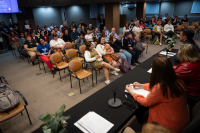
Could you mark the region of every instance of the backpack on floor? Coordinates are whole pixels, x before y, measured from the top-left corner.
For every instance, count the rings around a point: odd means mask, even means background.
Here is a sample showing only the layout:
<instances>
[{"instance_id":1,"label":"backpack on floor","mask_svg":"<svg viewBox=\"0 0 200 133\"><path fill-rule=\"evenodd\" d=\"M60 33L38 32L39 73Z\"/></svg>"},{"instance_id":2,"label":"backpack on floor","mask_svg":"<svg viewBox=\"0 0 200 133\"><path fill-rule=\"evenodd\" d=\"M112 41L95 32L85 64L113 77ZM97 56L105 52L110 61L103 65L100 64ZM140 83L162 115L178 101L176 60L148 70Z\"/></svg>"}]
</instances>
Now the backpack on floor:
<instances>
[{"instance_id":1,"label":"backpack on floor","mask_svg":"<svg viewBox=\"0 0 200 133\"><path fill-rule=\"evenodd\" d=\"M4 112L9 110L13 108L19 104L19 99L15 92L13 91L9 85L5 84L6 85L0 86L0 112Z\"/></svg>"},{"instance_id":2,"label":"backpack on floor","mask_svg":"<svg viewBox=\"0 0 200 133\"><path fill-rule=\"evenodd\" d=\"M158 37L156 35L153 41L154 46L155 45L159 45L160 42Z\"/></svg>"},{"instance_id":3,"label":"backpack on floor","mask_svg":"<svg viewBox=\"0 0 200 133\"><path fill-rule=\"evenodd\" d=\"M129 72L130 68L126 60L122 60L122 62L120 66L119 67L122 72L125 73Z\"/></svg>"}]
</instances>

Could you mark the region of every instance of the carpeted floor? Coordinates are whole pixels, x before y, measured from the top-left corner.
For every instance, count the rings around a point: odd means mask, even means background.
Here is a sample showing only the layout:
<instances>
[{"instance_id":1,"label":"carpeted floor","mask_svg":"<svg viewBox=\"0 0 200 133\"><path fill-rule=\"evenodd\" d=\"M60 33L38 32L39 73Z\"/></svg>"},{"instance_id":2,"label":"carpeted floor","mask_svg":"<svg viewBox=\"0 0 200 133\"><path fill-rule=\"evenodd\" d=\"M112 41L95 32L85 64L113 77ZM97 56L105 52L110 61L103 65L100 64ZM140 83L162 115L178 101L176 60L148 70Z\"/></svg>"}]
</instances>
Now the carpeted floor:
<instances>
[{"instance_id":1,"label":"carpeted floor","mask_svg":"<svg viewBox=\"0 0 200 133\"><path fill-rule=\"evenodd\" d=\"M62 83L59 78L59 74L58 71L53 79L53 77L45 63L45 67L48 73L44 73L42 65L42 70L39 70L38 63L34 66L28 63L27 59L24 61L18 57L12 56L11 50L3 54L0 54L0 75L5 77L12 88L21 92L25 97L29 104L27 107L33 124L31 125L29 124L29 120L24 110L22 117L20 114L0 124L0 127L3 133L29 133L33 131L39 127L42 123L37 118L39 115L49 113L55 113L63 103L66 105L66 110L72 107L81 101L94 93L105 86L105 80L104 75L102 70L98 75L98 83L92 88L91 77L89 80L85 80L85 82L81 82L82 90L82 94L79 93L79 87L78 83L76 79L72 79L73 81L73 87L71 90L68 72L61 71L62 79ZM140 57L139 61L142 62L150 57L167 46L166 44L162 46L149 44L148 54L144 53L144 56ZM129 123L133 129L137 131L141 130L141 127L135 119L134 117ZM110 75L111 82L123 75L121 72L118 76ZM177 43L175 47L177 49L180 45L179 39L177 39ZM72 92L76 94L71 97L67 95ZM196 42L200 45L200 40ZM23 103L22 99L19 100ZM131 68L134 69L134 67Z\"/></svg>"}]
</instances>

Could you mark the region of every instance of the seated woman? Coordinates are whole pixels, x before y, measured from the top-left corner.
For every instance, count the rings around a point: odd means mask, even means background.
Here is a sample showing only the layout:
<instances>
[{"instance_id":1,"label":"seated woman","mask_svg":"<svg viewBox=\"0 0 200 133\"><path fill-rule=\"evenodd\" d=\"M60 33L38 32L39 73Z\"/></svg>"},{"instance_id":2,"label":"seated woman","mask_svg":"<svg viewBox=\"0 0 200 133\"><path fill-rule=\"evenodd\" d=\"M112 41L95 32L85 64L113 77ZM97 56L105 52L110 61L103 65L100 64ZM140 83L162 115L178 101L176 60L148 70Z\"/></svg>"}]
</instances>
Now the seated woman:
<instances>
[{"instance_id":1,"label":"seated woman","mask_svg":"<svg viewBox=\"0 0 200 133\"><path fill-rule=\"evenodd\" d=\"M40 43L41 44L37 45L37 55L40 56L40 59L45 62L53 74L55 74L55 70L53 69L52 64L48 61L50 61L51 47L46 43L45 42L43 38L40 38Z\"/></svg>"},{"instance_id":2,"label":"seated woman","mask_svg":"<svg viewBox=\"0 0 200 133\"><path fill-rule=\"evenodd\" d=\"M70 36L67 29L64 29L63 34L63 40L66 42L72 42L72 41L71 34Z\"/></svg>"},{"instance_id":3,"label":"seated woman","mask_svg":"<svg viewBox=\"0 0 200 133\"><path fill-rule=\"evenodd\" d=\"M140 26L139 22L136 22L136 24L133 28L132 30L136 36L141 37L143 35L141 33L143 32L141 27Z\"/></svg>"},{"instance_id":4,"label":"seated woman","mask_svg":"<svg viewBox=\"0 0 200 133\"><path fill-rule=\"evenodd\" d=\"M20 37L18 41L19 41L19 44L22 49L23 47L24 42L25 44L25 39L23 31L21 34L20 32Z\"/></svg>"},{"instance_id":5,"label":"seated woman","mask_svg":"<svg viewBox=\"0 0 200 133\"><path fill-rule=\"evenodd\" d=\"M126 60L127 61L129 66L131 65L131 63L132 55L128 52L127 51L122 49L122 42L116 39L115 38L114 34L111 33L109 39L108 44L109 42L109 44L114 50L114 52L119 54L122 60Z\"/></svg>"},{"instance_id":6,"label":"seated woman","mask_svg":"<svg viewBox=\"0 0 200 133\"><path fill-rule=\"evenodd\" d=\"M145 25L143 21L140 21L140 26L142 29L143 32L145 28Z\"/></svg>"},{"instance_id":7,"label":"seated woman","mask_svg":"<svg viewBox=\"0 0 200 133\"><path fill-rule=\"evenodd\" d=\"M130 31L129 27L129 23L127 21L126 24L123 28L123 34L124 36L125 32L129 32Z\"/></svg>"},{"instance_id":8,"label":"seated woman","mask_svg":"<svg viewBox=\"0 0 200 133\"><path fill-rule=\"evenodd\" d=\"M100 36L100 32L98 31L98 27L95 27L94 30L93 36L94 42L97 42L97 40Z\"/></svg>"},{"instance_id":9,"label":"seated woman","mask_svg":"<svg viewBox=\"0 0 200 133\"><path fill-rule=\"evenodd\" d=\"M14 34L14 31L10 31L9 41L12 47L17 50L19 46L19 40L18 42L19 36Z\"/></svg>"},{"instance_id":10,"label":"seated woman","mask_svg":"<svg viewBox=\"0 0 200 133\"><path fill-rule=\"evenodd\" d=\"M43 29L40 34L40 38L41 38L47 43L48 38L46 36L44 33Z\"/></svg>"},{"instance_id":11,"label":"seated woman","mask_svg":"<svg viewBox=\"0 0 200 133\"><path fill-rule=\"evenodd\" d=\"M200 100L200 55L197 49L191 44L185 44L181 46L178 52L178 54L177 56L181 63L179 65L175 66L174 65L174 70L178 76L182 79L186 87L186 91L189 96L194 97L199 100ZM193 104L188 103L188 104L191 110Z\"/></svg>"},{"instance_id":12,"label":"seated woman","mask_svg":"<svg viewBox=\"0 0 200 133\"><path fill-rule=\"evenodd\" d=\"M153 35L153 30L152 32L154 25L155 27L155 23L152 23L152 20L148 20L150 21L145 25L145 29L146 28L151 30L151 34Z\"/></svg>"},{"instance_id":13,"label":"seated woman","mask_svg":"<svg viewBox=\"0 0 200 133\"><path fill-rule=\"evenodd\" d=\"M187 126L190 120L189 110L188 109L186 97L186 92L183 81L177 76L173 69L171 61L168 59L163 55L160 55L153 59L152 66L152 71L150 80L150 84L142 84L135 82L133 83L133 87L139 87L149 91L149 93L146 98L142 95L136 94L132 89L131 85L127 85L126 90L135 98L133 99L145 107L142 107L137 111L136 116L142 126L145 122L150 123L154 122L160 125L162 125L175 131L179 133L181 133L183 129Z\"/></svg>"},{"instance_id":14,"label":"seated woman","mask_svg":"<svg viewBox=\"0 0 200 133\"><path fill-rule=\"evenodd\" d=\"M122 61L120 58L118 61L113 60L113 58L111 57L112 56L110 55L115 53L113 49L109 44L105 43L105 39L103 37L99 37L97 43L97 45L96 50L99 51L100 54L103 55L103 56L107 61L109 64L115 68L118 68L120 65ZM111 71L110 73L114 75L118 75L119 74L115 71ZM105 32L104 30L103 32Z\"/></svg>"},{"instance_id":15,"label":"seated woman","mask_svg":"<svg viewBox=\"0 0 200 133\"><path fill-rule=\"evenodd\" d=\"M85 36L86 41L88 42L90 42L88 41L93 42L93 37L91 33L90 35L90 31L91 30L87 29L87 34Z\"/></svg>"},{"instance_id":16,"label":"seated woman","mask_svg":"<svg viewBox=\"0 0 200 133\"><path fill-rule=\"evenodd\" d=\"M83 25L82 24L80 33L84 35L84 37L87 33L86 29L85 31L85 26Z\"/></svg>"},{"instance_id":17,"label":"seated woman","mask_svg":"<svg viewBox=\"0 0 200 133\"><path fill-rule=\"evenodd\" d=\"M80 34L78 39L76 43L75 44L75 45L78 50L81 45L85 45L86 43L86 39L85 39L83 34Z\"/></svg>"},{"instance_id":18,"label":"seated woman","mask_svg":"<svg viewBox=\"0 0 200 133\"><path fill-rule=\"evenodd\" d=\"M33 65L34 65L34 61L36 57L36 50L38 43L36 43L33 39L32 41L31 36L27 36L27 39L24 44L24 49L27 51L31 58L32 64Z\"/></svg>"},{"instance_id":19,"label":"seated woman","mask_svg":"<svg viewBox=\"0 0 200 133\"><path fill-rule=\"evenodd\" d=\"M107 85L110 84L109 75L109 69L112 69L110 70L118 72L121 70L113 67L109 64L103 61L101 57L103 56L95 49L94 49L92 44L90 43L92 42L86 42L86 50L84 55L86 62L88 62L92 63L92 64L96 70L97 69L102 68L104 70L104 74L106 78L105 84Z\"/></svg>"},{"instance_id":20,"label":"seated woman","mask_svg":"<svg viewBox=\"0 0 200 133\"><path fill-rule=\"evenodd\" d=\"M39 43L39 39L35 34L35 32L32 32L31 34L32 40L33 40L37 43Z\"/></svg>"},{"instance_id":21,"label":"seated woman","mask_svg":"<svg viewBox=\"0 0 200 133\"><path fill-rule=\"evenodd\" d=\"M103 30L101 34L101 38L102 36L104 38L106 43L108 42L109 38L109 36L107 36L107 32ZM97 44L98 44L98 43L97 42Z\"/></svg>"}]
</instances>

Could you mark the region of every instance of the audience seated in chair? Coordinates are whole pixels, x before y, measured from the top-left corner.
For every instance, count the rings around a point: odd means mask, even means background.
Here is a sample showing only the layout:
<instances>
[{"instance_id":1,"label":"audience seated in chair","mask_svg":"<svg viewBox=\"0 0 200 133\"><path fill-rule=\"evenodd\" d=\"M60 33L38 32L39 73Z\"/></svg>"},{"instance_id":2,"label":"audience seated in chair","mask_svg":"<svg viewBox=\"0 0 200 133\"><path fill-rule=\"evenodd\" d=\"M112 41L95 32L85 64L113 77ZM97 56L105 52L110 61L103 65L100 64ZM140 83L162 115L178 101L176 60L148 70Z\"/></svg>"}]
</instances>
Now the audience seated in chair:
<instances>
[{"instance_id":1,"label":"audience seated in chair","mask_svg":"<svg viewBox=\"0 0 200 133\"><path fill-rule=\"evenodd\" d=\"M111 33L109 39L108 43L114 50L114 52L119 54L122 60L126 60L127 61L129 66L131 65L131 63L132 55L127 51L122 49L122 42L115 38L116 37L112 34Z\"/></svg>"},{"instance_id":2,"label":"audience seated in chair","mask_svg":"<svg viewBox=\"0 0 200 133\"><path fill-rule=\"evenodd\" d=\"M61 33L58 28L59 27L55 27L55 34L59 35L58 36L59 39L61 35Z\"/></svg>"},{"instance_id":3,"label":"audience seated in chair","mask_svg":"<svg viewBox=\"0 0 200 133\"><path fill-rule=\"evenodd\" d=\"M20 38L18 39L19 43L19 45L22 49L24 42L25 44L25 39L24 34L22 31L20 34Z\"/></svg>"},{"instance_id":4,"label":"audience seated in chair","mask_svg":"<svg viewBox=\"0 0 200 133\"><path fill-rule=\"evenodd\" d=\"M109 68L112 72L113 71L119 72L121 70L113 67L109 64L103 61L102 56L94 47L93 49L93 44L92 46L91 42L86 42L86 50L84 55L86 62L92 63L91 64L95 67L93 68L98 69L102 68L104 70L104 74L106 78L105 84L107 85L110 84L109 75Z\"/></svg>"},{"instance_id":5,"label":"audience seated in chair","mask_svg":"<svg viewBox=\"0 0 200 133\"><path fill-rule=\"evenodd\" d=\"M48 39L48 36L45 35L43 30L42 32L41 30L40 37L41 38L47 43Z\"/></svg>"},{"instance_id":6,"label":"audience seated in chair","mask_svg":"<svg viewBox=\"0 0 200 133\"><path fill-rule=\"evenodd\" d=\"M109 37L110 31L109 33L109 29L108 31L106 26L105 25L103 31L106 31L107 33L107 37Z\"/></svg>"},{"instance_id":7,"label":"audience seated in chair","mask_svg":"<svg viewBox=\"0 0 200 133\"><path fill-rule=\"evenodd\" d=\"M63 27L61 29L62 33L64 30L69 30L65 23L63 23Z\"/></svg>"},{"instance_id":8,"label":"audience seated in chair","mask_svg":"<svg viewBox=\"0 0 200 133\"><path fill-rule=\"evenodd\" d=\"M132 30L136 36L141 37L142 36L142 32L143 32L141 27L140 26L139 22L136 22L136 24L133 28Z\"/></svg>"},{"instance_id":9,"label":"audience seated in chair","mask_svg":"<svg viewBox=\"0 0 200 133\"><path fill-rule=\"evenodd\" d=\"M197 98L200 102L200 55L198 51L194 46L195 45L189 44L183 44L185 45L181 45L179 49L178 54L177 56L181 63L176 66L174 66L174 69L176 73L183 81L185 85L187 94L190 96ZM193 105L190 105L188 106L192 108Z\"/></svg>"},{"instance_id":10,"label":"audience seated in chair","mask_svg":"<svg viewBox=\"0 0 200 133\"><path fill-rule=\"evenodd\" d=\"M168 24L167 23L164 27L164 35L168 35L171 39L172 37L172 36L176 34L174 31L174 27L171 23L171 19L170 21L169 19Z\"/></svg>"},{"instance_id":11,"label":"audience seated in chair","mask_svg":"<svg viewBox=\"0 0 200 133\"><path fill-rule=\"evenodd\" d=\"M167 37L163 35L163 27L159 24L162 22L158 21L157 20L157 25L154 26L153 29L154 34L160 36L160 46L162 46L162 37L164 36L166 39Z\"/></svg>"},{"instance_id":12,"label":"audience seated in chair","mask_svg":"<svg viewBox=\"0 0 200 133\"><path fill-rule=\"evenodd\" d=\"M90 35L90 31L91 30L87 29L87 34L85 36L86 41L94 42L93 41L93 37L91 33Z\"/></svg>"},{"instance_id":13,"label":"audience seated in chair","mask_svg":"<svg viewBox=\"0 0 200 133\"><path fill-rule=\"evenodd\" d=\"M190 120L189 110L188 109L186 97L186 89L185 89L183 81L177 76L173 69L171 61L168 59L163 55L158 55L157 57L153 59L152 66L152 71L151 75L150 84L142 84L135 82L133 83L133 87L138 87L143 88L146 90L150 91L147 97L134 93L132 89L131 85L127 85L126 90L133 96L135 100L143 106L137 110L136 115L137 119L141 125L148 123L156 122L157 124L162 125L175 131L179 133L187 126Z\"/></svg>"},{"instance_id":14,"label":"audience seated in chair","mask_svg":"<svg viewBox=\"0 0 200 133\"><path fill-rule=\"evenodd\" d=\"M31 58L32 64L33 65L34 65L34 61L36 57L36 50L38 43L36 43L33 39L32 41L31 36L27 36L27 39L24 44L24 49L27 51Z\"/></svg>"},{"instance_id":15,"label":"audience seated in chair","mask_svg":"<svg viewBox=\"0 0 200 133\"><path fill-rule=\"evenodd\" d=\"M153 22L156 26L157 22L157 20L156 22L155 17L152 17L152 24Z\"/></svg>"},{"instance_id":16,"label":"audience seated in chair","mask_svg":"<svg viewBox=\"0 0 200 133\"><path fill-rule=\"evenodd\" d=\"M101 36L102 37L104 38L106 43L108 42L109 38L109 36L107 36L107 32L106 31L102 31Z\"/></svg>"},{"instance_id":17,"label":"audience seated in chair","mask_svg":"<svg viewBox=\"0 0 200 133\"><path fill-rule=\"evenodd\" d=\"M94 31L94 27L92 27L92 23L90 23L88 27L88 28L91 32L92 34Z\"/></svg>"},{"instance_id":18,"label":"audience seated in chair","mask_svg":"<svg viewBox=\"0 0 200 133\"><path fill-rule=\"evenodd\" d=\"M55 35L55 30L51 30L51 34L48 38L48 43L50 43L50 42L53 38L54 33Z\"/></svg>"},{"instance_id":19,"label":"audience seated in chair","mask_svg":"<svg viewBox=\"0 0 200 133\"><path fill-rule=\"evenodd\" d=\"M143 32L145 28L145 25L143 21L140 21L140 26L142 29Z\"/></svg>"},{"instance_id":20,"label":"audience seated in chair","mask_svg":"<svg viewBox=\"0 0 200 133\"><path fill-rule=\"evenodd\" d=\"M97 40L100 36L100 32L98 31L98 27L95 27L93 35L94 42L97 42Z\"/></svg>"},{"instance_id":21,"label":"audience seated in chair","mask_svg":"<svg viewBox=\"0 0 200 133\"><path fill-rule=\"evenodd\" d=\"M97 43L97 45L96 50L106 59L107 63L108 63L115 68L119 68L119 67L122 62L121 58L117 61L114 60L111 56L111 55L115 53L113 49L109 44L105 43L105 39L103 37L99 37ZM118 75L119 74L115 71L111 71L110 73L114 75Z\"/></svg>"},{"instance_id":22,"label":"audience seated in chair","mask_svg":"<svg viewBox=\"0 0 200 133\"><path fill-rule=\"evenodd\" d=\"M126 24L123 28L123 34L124 36L125 32L129 32L130 31L129 24L127 21Z\"/></svg>"},{"instance_id":23,"label":"audience seated in chair","mask_svg":"<svg viewBox=\"0 0 200 133\"><path fill-rule=\"evenodd\" d=\"M200 54L200 49L198 45L193 39L194 35L194 31L193 30L188 28L185 28L181 30L180 35L180 41L184 44L191 44L196 47Z\"/></svg>"},{"instance_id":24,"label":"audience seated in chair","mask_svg":"<svg viewBox=\"0 0 200 133\"><path fill-rule=\"evenodd\" d=\"M88 33L87 32L85 29L84 25L82 25L80 34L83 34L84 36Z\"/></svg>"},{"instance_id":25,"label":"audience seated in chair","mask_svg":"<svg viewBox=\"0 0 200 133\"><path fill-rule=\"evenodd\" d=\"M152 23L152 20L149 20L148 24L147 22L145 28L152 30L151 31L152 34L153 32L153 28L155 25L156 24Z\"/></svg>"},{"instance_id":26,"label":"audience seated in chair","mask_svg":"<svg viewBox=\"0 0 200 133\"><path fill-rule=\"evenodd\" d=\"M78 39L79 33L77 32L75 27L73 27L73 31L71 32L71 36L72 40L74 40Z\"/></svg>"},{"instance_id":27,"label":"audience seated in chair","mask_svg":"<svg viewBox=\"0 0 200 133\"><path fill-rule=\"evenodd\" d=\"M10 31L9 41L12 47L17 50L19 46L19 40L18 42L19 36L14 34L14 31Z\"/></svg>"},{"instance_id":28,"label":"audience seated in chair","mask_svg":"<svg viewBox=\"0 0 200 133\"><path fill-rule=\"evenodd\" d=\"M43 38L40 38L40 43L41 44L37 45L37 55L39 56L41 60L45 62L53 74L55 74L55 70L53 68L51 63L50 62L51 51L51 47L46 43L45 42Z\"/></svg>"},{"instance_id":29,"label":"audience seated in chair","mask_svg":"<svg viewBox=\"0 0 200 133\"><path fill-rule=\"evenodd\" d=\"M66 28L63 32L63 40L66 42L72 42L72 39L70 34L69 34L67 29Z\"/></svg>"},{"instance_id":30,"label":"audience seated in chair","mask_svg":"<svg viewBox=\"0 0 200 133\"><path fill-rule=\"evenodd\" d=\"M59 35L55 34L54 33L53 38L50 42L50 47L56 52L57 51L64 50L66 46L67 41L66 44L62 39L58 38L58 36Z\"/></svg>"},{"instance_id":31,"label":"audience seated in chair","mask_svg":"<svg viewBox=\"0 0 200 133\"><path fill-rule=\"evenodd\" d=\"M81 45L85 45L86 44L86 40L83 35L84 34L80 34L79 38L78 39L75 44L75 45L78 50Z\"/></svg>"},{"instance_id":32,"label":"audience seated in chair","mask_svg":"<svg viewBox=\"0 0 200 133\"><path fill-rule=\"evenodd\" d=\"M77 30L78 33L80 33L82 28L82 26L83 25L79 24Z\"/></svg>"},{"instance_id":33,"label":"audience seated in chair","mask_svg":"<svg viewBox=\"0 0 200 133\"><path fill-rule=\"evenodd\" d=\"M80 24L86 28L87 26L88 25L84 24L82 18L80 21Z\"/></svg>"},{"instance_id":34,"label":"audience seated in chair","mask_svg":"<svg viewBox=\"0 0 200 133\"><path fill-rule=\"evenodd\" d=\"M185 14L183 19L181 20L182 24L184 22L188 22L187 14Z\"/></svg>"},{"instance_id":35,"label":"audience seated in chair","mask_svg":"<svg viewBox=\"0 0 200 133\"><path fill-rule=\"evenodd\" d=\"M112 27L111 32L109 36L109 38L112 33L116 39L119 39L119 37L115 32L115 28L113 28Z\"/></svg>"},{"instance_id":36,"label":"audience seated in chair","mask_svg":"<svg viewBox=\"0 0 200 133\"><path fill-rule=\"evenodd\" d=\"M48 30L48 27L45 27L45 29L44 33L46 37L50 36L51 35L51 31ZM55 30L53 29L52 29L50 30Z\"/></svg>"},{"instance_id":37,"label":"audience seated in chair","mask_svg":"<svg viewBox=\"0 0 200 133\"><path fill-rule=\"evenodd\" d=\"M32 40L33 40L37 43L39 43L39 39L35 34L35 32L32 32L31 34Z\"/></svg>"}]
</instances>

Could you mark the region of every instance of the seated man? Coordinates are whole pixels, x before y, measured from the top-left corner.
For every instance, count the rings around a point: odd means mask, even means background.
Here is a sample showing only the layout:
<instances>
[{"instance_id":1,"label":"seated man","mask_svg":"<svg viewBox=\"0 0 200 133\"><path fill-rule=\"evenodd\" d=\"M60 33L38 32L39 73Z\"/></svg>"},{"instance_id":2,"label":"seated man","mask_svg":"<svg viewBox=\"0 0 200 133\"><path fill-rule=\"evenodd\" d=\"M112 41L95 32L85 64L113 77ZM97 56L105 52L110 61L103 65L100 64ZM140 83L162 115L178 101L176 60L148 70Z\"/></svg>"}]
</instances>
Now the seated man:
<instances>
[{"instance_id":1,"label":"seated man","mask_svg":"<svg viewBox=\"0 0 200 133\"><path fill-rule=\"evenodd\" d=\"M183 19L181 20L182 24L184 22L188 22L187 14L185 14Z\"/></svg>"},{"instance_id":2,"label":"seated man","mask_svg":"<svg viewBox=\"0 0 200 133\"><path fill-rule=\"evenodd\" d=\"M75 44L75 45L78 50L80 46L84 44L86 44L86 40L83 35L84 34L80 34L80 35L76 43Z\"/></svg>"},{"instance_id":3,"label":"seated man","mask_svg":"<svg viewBox=\"0 0 200 133\"><path fill-rule=\"evenodd\" d=\"M162 37L163 35L166 39L167 37L166 35L165 37L162 32L163 32L163 27L159 24L162 23L158 20L156 25L153 27L153 31L155 35L159 35L160 37L160 46L162 46L162 42L161 44L162 40Z\"/></svg>"},{"instance_id":4,"label":"seated man","mask_svg":"<svg viewBox=\"0 0 200 133\"><path fill-rule=\"evenodd\" d=\"M107 32L107 36L108 38L110 34L109 29L108 31L106 26L104 26L104 30L102 30Z\"/></svg>"},{"instance_id":5,"label":"seated man","mask_svg":"<svg viewBox=\"0 0 200 133\"><path fill-rule=\"evenodd\" d=\"M78 39L79 33L77 32L75 27L73 27L73 31L71 32L71 36L72 40L74 40Z\"/></svg>"},{"instance_id":6,"label":"seated man","mask_svg":"<svg viewBox=\"0 0 200 133\"><path fill-rule=\"evenodd\" d=\"M90 23L88 28L92 34L94 32L94 28L93 28L91 23Z\"/></svg>"},{"instance_id":7,"label":"seated man","mask_svg":"<svg viewBox=\"0 0 200 133\"><path fill-rule=\"evenodd\" d=\"M63 40L66 42L72 42L72 39L70 34L69 34L67 29L65 29L64 32L63 36Z\"/></svg>"},{"instance_id":8,"label":"seated man","mask_svg":"<svg viewBox=\"0 0 200 133\"><path fill-rule=\"evenodd\" d=\"M36 57L36 48L38 44L39 43L36 43L33 39L32 41L31 36L27 36L27 39L24 44L24 49L27 51L31 58L32 64L33 65L34 65L34 61Z\"/></svg>"},{"instance_id":9,"label":"seated man","mask_svg":"<svg viewBox=\"0 0 200 133\"><path fill-rule=\"evenodd\" d=\"M91 33L90 35L90 31L91 30L87 29L87 34L85 36L86 41L89 42L87 41L93 42L93 37Z\"/></svg>"},{"instance_id":10,"label":"seated man","mask_svg":"<svg viewBox=\"0 0 200 133\"><path fill-rule=\"evenodd\" d=\"M53 38L53 36L55 32L56 31L52 29L51 32L51 34L48 38L48 42L50 42Z\"/></svg>"},{"instance_id":11,"label":"seated man","mask_svg":"<svg viewBox=\"0 0 200 133\"><path fill-rule=\"evenodd\" d=\"M17 50L19 46L19 41L18 43L19 37L19 36L14 34L14 31L10 31L9 41L13 48Z\"/></svg>"},{"instance_id":12,"label":"seated man","mask_svg":"<svg viewBox=\"0 0 200 133\"><path fill-rule=\"evenodd\" d=\"M54 33L53 38L50 42L50 47L55 51L57 51L65 49L65 47L66 43L61 39L57 37L59 36L56 34L55 34Z\"/></svg>"},{"instance_id":13,"label":"seated man","mask_svg":"<svg viewBox=\"0 0 200 133\"><path fill-rule=\"evenodd\" d=\"M111 34L113 34L115 37L115 39L119 39L119 37L115 32L115 28L112 28L111 31L110 35Z\"/></svg>"},{"instance_id":14,"label":"seated man","mask_svg":"<svg viewBox=\"0 0 200 133\"><path fill-rule=\"evenodd\" d=\"M79 24L77 29L78 33L80 33L82 28L82 26L83 25Z\"/></svg>"},{"instance_id":15,"label":"seated man","mask_svg":"<svg viewBox=\"0 0 200 133\"><path fill-rule=\"evenodd\" d=\"M171 19L170 21L169 19L168 24L167 23L164 27L164 35L167 35L171 38L174 34L175 36L174 27L171 23Z\"/></svg>"},{"instance_id":16,"label":"seated man","mask_svg":"<svg viewBox=\"0 0 200 133\"><path fill-rule=\"evenodd\" d=\"M55 71L52 67L51 63L49 62L50 60L51 47L46 43L45 45L45 40L44 42L43 38L40 38L40 43L37 47L37 55L40 56L41 60L45 62L53 74L55 74Z\"/></svg>"},{"instance_id":17,"label":"seated man","mask_svg":"<svg viewBox=\"0 0 200 133\"><path fill-rule=\"evenodd\" d=\"M58 36L59 39L61 35L61 33L58 28L59 27L55 27L55 32Z\"/></svg>"},{"instance_id":18,"label":"seated man","mask_svg":"<svg viewBox=\"0 0 200 133\"><path fill-rule=\"evenodd\" d=\"M64 22L62 26L63 26L61 29L62 32L67 29L68 30L69 30L65 23Z\"/></svg>"},{"instance_id":19,"label":"seated man","mask_svg":"<svg viewBox=\"0 0 200 133\"><path fill-rule=\"evenodd\" d=\"M95 30L93 34L94 43L95 42L97 42L97 40L100 36L100 32L98 31L98 27L95 27L94 31Z\"/></svg>"}]
</instances>

